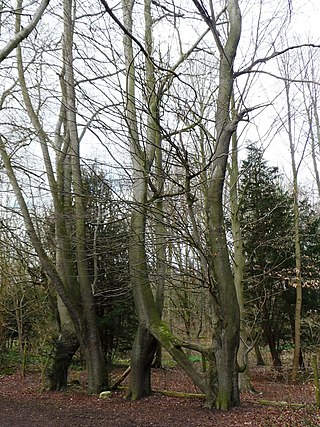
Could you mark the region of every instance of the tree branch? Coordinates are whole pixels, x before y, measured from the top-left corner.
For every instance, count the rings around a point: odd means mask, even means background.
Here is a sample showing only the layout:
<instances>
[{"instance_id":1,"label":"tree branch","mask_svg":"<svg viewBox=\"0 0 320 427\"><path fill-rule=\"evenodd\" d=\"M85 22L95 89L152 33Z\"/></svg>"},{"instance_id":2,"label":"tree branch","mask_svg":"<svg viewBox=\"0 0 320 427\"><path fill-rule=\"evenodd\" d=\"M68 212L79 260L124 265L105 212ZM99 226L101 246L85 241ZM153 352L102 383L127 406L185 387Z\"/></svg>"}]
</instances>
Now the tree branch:
<instances>
[{"instance_id":1,"label":"tree branch","mask_svg":"<svg viewBox=\"0 0 320 427\"><path fill-rule=\"evenodd\" d=\"M51 0L42 0L42 1L38 9L34 15L32 20L30 22L26 27L21 29L7 44L0 52L0 63L20 44L22 40L26 39L36 26L40 20L44 12L50 1Z\"/></svg>"},{"instance_id":2,"label":"tree branch","mask_svg":"<svg viewBox=\"0 0 320 427\"><path fill-rule=\"evenodd\" d=\"M113 12L111 8L109 6L106 0L100 0L106 11L110 16L117 24L125 34L135 42L139 47L145 56L151 60L150 56L140 41L126 28Z\"/></svg>"},{"instance_id":3,"label":"tree branch","mask_svg":"<svg viewBox=\"0 0 320 427\"><path fill-rule=\"evenodd\" d=\"M253 71L254 72L257 70L252 70L255 66L262 63L266 63L266 62L279 56L291 50L297 49L301 49L303 47L307 47L320 48L320 45L312 44L300 44L302 45L291 46L286 48L281 51L276 51L269 56L255 60L252 64L243 70L234 73L234 77L237 77L244 74L252 72Z\"/></svg>"}]
</instances>

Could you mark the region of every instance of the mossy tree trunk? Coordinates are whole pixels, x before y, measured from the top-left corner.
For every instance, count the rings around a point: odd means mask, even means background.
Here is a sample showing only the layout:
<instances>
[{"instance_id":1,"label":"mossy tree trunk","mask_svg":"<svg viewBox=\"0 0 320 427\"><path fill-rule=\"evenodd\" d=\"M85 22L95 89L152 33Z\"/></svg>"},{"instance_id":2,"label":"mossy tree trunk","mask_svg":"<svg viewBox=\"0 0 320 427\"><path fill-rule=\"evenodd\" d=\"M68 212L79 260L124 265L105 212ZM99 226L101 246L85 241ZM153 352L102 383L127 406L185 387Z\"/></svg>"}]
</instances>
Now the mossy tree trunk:
<instances>
[{"instance_id":1,"label":"mossy tree trunk","mask_svg":"<svg viewBox=\"0 0 320 427\"><path fill-rule=\"evenodd\" d=\"M157 341L147 328L140 321L134 342L131 354L131 371L129 392L127 396L133 400L137 400L150 395L152 391L151 384L151 367L157 345Z\"/></svg>"},{"instance_id":2,"label":"mossy tree trunk","mask_svg":"<svg viewBox=\"0 0 320 427\"><path fill-rule=\"evenodd\" d=\"M131 385L131 396L145 395L149 390L149 370L145 364L151 360L152 340L149 341L149 332L157 339L206 395L208 407L215 406L219 409L226 409L239 404L237 352L239 343L239 310L225 235L222 198L228 153L231 137L244 113L237 114L231 119L229 115L231 97L233 86L233 65L241 30L241 18L238 1L228 1L228 13L230 21L228 39L225 46L218 42L219 36L217 30L214 35L220 49L220 61L219 90L216 115L216 146L208 186L208 194L206 208L207 217L209 258L208 277L211 287L211 293L215 315L212 349L208 350L176 338L161 320L151 288L148 274L145 237L147 214L147 198L149 173L153 163L157 141L148 134L147 143L143 148L139 142L138 125L135 98L135 71L132 41L127 32L124 37L124 46L127 70L126 122L129 130L130 151L133 169L133 196L134 206L131 217L130 265L133 293L139 319L139 329L132 355L133 371L140 372L145 378L139 377L139 385ZM204 354L209 362L209 369L205 375L196 370L189 360L182 348L197 350ZM123 0L122 3L125 28L132 34L132 10L134 2ZM149 116L148 129L155 129L157 125L157 99L150 97L151 101L148 105ZM146 62L146 71L154 65L148 56ZM141 346L144 339L147 343L146 352ZM147 7L150 2L145 1L145 17ZM132 378L137 377L132 371ZM147 79L147 87L151 80ZM152 86L152 94L156 92Z\"/></svg>"},{"instance_id":3,"label":"mossy tree trunk","mask_svg":"<svg viewBox=\"0 0 320 427\"><path fill-rule=\"evenodd\" d=\"M239 345L239 333L240 325L239 308L227 245L223 209L223 192L226 174L227 163L231 139L246 111L231 113L231 105L234 81L233 68L241 33L241 13L237 0L228 0L227 5L227 10L229 21L228 34L224 44L217 29L214 17L210 18L206 12L202 3L194 0L194 3L212 31L219 53L219 85L215 116L215 144L211 172L208 178L208 190L206 202L206 210L208 233L208 257L209 261L210 285L215 316L212 346L216 368L217 378L217 389L215 403L217 409L226 410L240 403L238 380L237 352Z\"/></svg>"},{"instance_id":4,"label":"mossy tree trunk","mask_svg":"<svg viewBox=\"0 0 320 427\"><path fill-rule=\"evenodd\" d=\"M160 143L160 137L158 126L157 100L155 94L155 82L153 65L150 59L146 57L146 85L148 108L146 148L141 145L138 129L138 122L135 91L136 91L136 82L135 65L132 41L128 35L124 35L123 41L127 72L127 81L126 120L128 128L131 157L133 167L132 180L133 184L132 191L134 205L131 214L131 228L129 250L129 256L132 290L138 317L139 324L131 355L131 378L128 396L135 400L151 394L151 367L157 347L157 341L151 334L148 327L149 321L149 308L145 306L145 300L154 302L148 271L145 239L147 217L149 213L147 203L149 174L155 158L155 152ZM125 27L132 33L132 10L135 3L130 0L122 0L122 7ZM145 17L148 22L145 32L146 49L151 55L152 47L152 24L150 20L150 5L146 0Z\"/></svg>"}]
</instances>

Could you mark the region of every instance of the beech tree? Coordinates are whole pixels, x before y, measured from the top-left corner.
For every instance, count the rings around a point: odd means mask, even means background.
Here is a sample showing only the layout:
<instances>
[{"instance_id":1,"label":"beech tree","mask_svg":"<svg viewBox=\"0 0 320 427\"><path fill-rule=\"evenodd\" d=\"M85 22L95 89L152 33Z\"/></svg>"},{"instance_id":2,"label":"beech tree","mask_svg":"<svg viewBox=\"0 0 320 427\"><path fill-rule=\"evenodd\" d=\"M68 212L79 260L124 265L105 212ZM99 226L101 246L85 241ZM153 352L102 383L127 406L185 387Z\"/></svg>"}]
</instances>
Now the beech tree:
<instances>
[{"instance_id":1,"label":"beech tree","mask_svg":"<svg viewBox=\"0 0 320 427\"><path fill-rule=\"evenodd\" d=\"M199 125L196 120L190 125L188 111L194 112L194 102L177 97L179 105L183 111L176 114L186 127L176 127L176 133L169 131L167 123L162 118L167 110L162 103L161 78L168 78L163 73L169 69L171 82L167 100L178 92L174 85L177 71L181 61L174 67L158 65L152 43L151 24L155 22L150 15L152 10L148 2L144 2L144 22L140 22L145 35L141 38L135 24L135 2L122 2L123 21L117 17L106 1L101 2L124 33L124 53L126 64L126 124L132 162L133 200L135 208L131 217L132 236L131 247L135 248L130 259L133 288L139 320L139 333L133 350L131 396L135 399L150 393L150 366L154 345L153 336L159 341L186 371L199 387L206 393L208 405L226 409L239 403L238 375L239 369L236 357L239 344L239 309L226 235L223 193L231 139L240 122L247 119L250 112L255 110L255 106L247 107L242 93L237 92L236 79L245 74L257 73L261 64L279 55L285 51L275 53L256 59L257 50L251 62L238 71L233 70L241 36L242 18L238 1L228 1L219 13L210 3L207 8L203 2L193 2L215 40L213 50L218 56L213 68L218 70L217 82L211 92L215 95L210 98L215 110L210 121L200 115ZM146 223L153 201L148 194L155 189L150 184L151 171L154 165L155 149L161 140L167 144L160 146L167 156L166 162L176 162L186 176L185 183L178 189L185 194L188 207L188 231L201 262L202 278L209 291L212 313L212 345L206 348L174 336L157 313L154 297L151 290L146 247ZM198 125L207 137L207 156L201 168L194 173L190 167L191 150L182 135L192 138L191 128L196 132ZM198 188L194 177L201 177L203 190L201 200L205 206L203 219L205 238L200 237L198 220L194 216L195 199L190 188ZM207 358L210 368L204 377L188 364L183 348L192 349L201 353ZM233 108L232 97L236 91L240 101L237 107ZM136 89L143 80L146 90L142 93ZM142 341L149 343L143 352L141 346ZM175 156L169 157L167 149L175 151ZM140 53L144 55L144 66L140 60ZM142 367L137 378L134 373L139 371L138 366ZM160 196L166 199L166 191ZM138 70L146 70L139 75ZM208 38L204 41L208 47Z\"/></svg>"},{"instance_id":2,"label":"beech tree","mask_svg":"<svg viewBox=\"0 0 320 427\"><path fill-rule=\"evenodd\" d=\"M224 181L230 140L239 122L247 111L242 111L232 118L228 115L233 86L233 73L232 68L240 36L241 26L241 17L237 2L229 2L226 12L229 20L230 32L225 45L218 44L220 50L219 77L220 81L217 99L217 109L215 114L216 128L216 138L212 163L208 180L206 204L207 244L207 267L211 300L214 313L213 328L213 341L210 349L204 349L175 337L161 320L152 294L148 275L145 242L148 188L148 172L154 160L155 149L159 142L158 104L159 98L153 99L155 92L154 65L151 56L151 41L148 34L149 28L150 3L145 1L146 45L144 49L147 74L147 90L150 90L147 123L146 149L142 148L137 126L138 122L135 89L136 83L133 48L133 19L132 10L134 3L124 1L122 5L124 20L124 44L127 72L126 120L128 127L133 167L133 194L136 207L131 214L131 222L132 232L130 264L134 296L139 318L139 328L133 349L131 365L133 370L130 391L133 398L139 398L150 393L150 369L156 338L169 352L187 372L199 387L206 393L208 405L224 410L239 403L237 352L239 341L239 311L227 246L222 202ZM183 347L194 349L205 354L209 361L210 367L206 378L196 372L183 351ZM211 28L216 36L215 28Z\"/></svg>"},{"instance_id":3,"label":"beech tree","mask_svg":"<svg viewBox=\"0 0 320 427\"><path fill-rule=\"evenodd\" d=\"M129 253L130 277L138 320L138 328L132 351L129 396L136 400L151 393L151 367L157 347L161 344L205 394L207 406L225 410L240 403L238 375L243 368L237 361L240 333L240 313L244 309L239 291L242 278L242 236L237 217L233 217L234 245L227 233L226 209L229 205L225 189L228 160L232 141L240 124L251 119L250 115L257 108L250 97L251 86L241 80L244 75L257 79L264 64L292 48L275 51L275 39L272 35L265 44L259 39L264 3L259 3L259 21L256 29L257 39L248 48L248 32L242 35L243 19L238 0L178 3L125 0L111 8L107 1L83 3L64 0L61 20L59 12L44 18L57 23L54 31L45 35L45 28L16 47L16 70L1 99L1 107L8 107L4 131L0 138L0 148L3 164L19 204L26 228L44 270L57 291L62 325L52 368L51 388L58 389L66 385L67 371L71 356L80 344L87 360L89 376L89 391L96 392L105 385L107 375L97 323L94 293L100 266L97 260L95 243L87 240L97 237L98 224L92 227L88 223L85 203L87 195L81 165L88 160L83 155L98 145L98 158L102 166L125 179L123 198L130 208ZM172 283L185 301L191 302L189 288L197 287L199 301L205 301L211 343L202 346L189 335L176 336L162 317L162 309L165 305L164 292ZM46 251L36 220L30 209L28 195L22 191L21 182L26 175L52 201L55 232L55 259ZM18 157L24 148L29 155L37 141L37 156L41 153L41 172L35 172ZM199 353L206 359L208 370L203 374L188 358L190 350ZM238 180L236 155L230 163L231 186ZM22 31L23 16L19 13L16 18L16 35ZM98 223L107 207L99 205L95 211ZM231 203L236 213L238 208L237 194L233 193ZM8 114L11 108L18 112L15 124ZM235 256L238 271L229 254L233 248ZM185 316L186 330L190 325L190 316ZM92 265L88 248L93 252ZM241 48L241 41L250 51Z\"/></svg>"},{"instance_id":4,"label":"beech tree","mask_svg":"<svg viewBox=\"0 0 320 427\"><path fill-rule=\"evenodd\" d=\"M97 326L95 309L87 263L87 255L85 245L85 220L80 162L78 129L77 124L73 59L74 4L66 0L63 5L63 32L62 55L61 102L57 122L55 140L51 139L42 124L39 113L34 106L27 83L21 45L16 47L19 82L26 111L40 144L54 207L56 250L56 261L52 260L46 251L23 193L9 153L9 145L7 140L1 137L0 142L0 150L3 164L20 208L27 232L38 256L45 274L49 277L58 294L58 304L61 321L61 334L56 344L54 361L49 376L51 389L58 389L66 387L68 367L72 356L80 344L85 356L88 372L88 393L96 393L105 387L108 380L102 348ZM16 16L16 34L21 30L21 15L19 12ZM51 158L49 146L53 147L56 157L56 171ZM73 221L75 225L75 238L72 237L72 229L68 224ZM18 1L18 10L23 11L22 0ZM72 256L75 248L76 259Z\"/></svg>"}]
</instances>

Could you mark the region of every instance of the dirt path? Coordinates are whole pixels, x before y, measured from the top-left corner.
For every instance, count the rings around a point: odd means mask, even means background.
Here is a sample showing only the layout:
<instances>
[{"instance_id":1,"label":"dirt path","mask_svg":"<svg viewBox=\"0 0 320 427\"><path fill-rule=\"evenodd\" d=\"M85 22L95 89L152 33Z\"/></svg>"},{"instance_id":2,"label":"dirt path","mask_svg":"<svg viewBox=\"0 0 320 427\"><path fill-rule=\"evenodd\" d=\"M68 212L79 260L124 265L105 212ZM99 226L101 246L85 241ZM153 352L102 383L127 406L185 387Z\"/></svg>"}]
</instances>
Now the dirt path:
<instances>
[{"instance_id":1,"label":"dirt path","mask_svg":"<svg viewBox=\"0 0 320 427\"><path fill-rule=\"evenodd\" d=\"M18 373L0 378L0 427L87 427L91 426L118 427L200 427L227 426L238 427L253 426L257 427L278 426L285 427L320 426L320 412L310 406L314 402L313 389L311 384L295 386L276 381L271 377L261 375L255 379L255 386L262 393L258 395L243 395L241 407L223 413L213 410L204 409L202 399L174 398L157 394L138 402L130 402L125 400L122 392L113 393L111 398L103 400L93 396L86 396L82 390L76 390L72 389L65 393L57 393L41 392L40 378L38 374L31 374L22 379ZM155 370L154 376L156 387L163 389L177 389L177 385L181 391L197 392L195 388L177 368L172 370ZM261 404L261 399L270 400L286 401L290 403L307 403L309 406L294 408L290 406L266 406Z\"/></svg>"}]
</instances>

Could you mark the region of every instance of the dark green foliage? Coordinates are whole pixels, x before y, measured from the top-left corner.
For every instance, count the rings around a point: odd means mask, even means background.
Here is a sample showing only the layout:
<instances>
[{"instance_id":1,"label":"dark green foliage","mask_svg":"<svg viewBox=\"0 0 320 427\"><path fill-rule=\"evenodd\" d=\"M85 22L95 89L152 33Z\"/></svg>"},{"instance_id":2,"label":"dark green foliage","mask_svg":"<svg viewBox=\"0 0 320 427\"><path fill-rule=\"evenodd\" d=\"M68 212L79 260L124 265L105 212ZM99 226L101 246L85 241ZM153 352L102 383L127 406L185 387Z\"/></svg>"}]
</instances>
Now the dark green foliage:
<instances>
[{"instance_id":1,"label":"dark green foliage","mask_svg":"<svg viewBox=\"0 0 320 427\"><path fill-rule=\"evenodd\" d=\"M313 352L318 350L320 343L320 273L319 269L320 261L320 215L310 204L306 198L300 202L300 233L301 241L302 261L303 271L302 269L303 292L301 335L302 349L305 351L309 351Z\"/></svg>"},{"instance_id":2,"label":"dark green foliage","mask_svg":"<svg viewBox=\"0 0 320 427\"><path fill-rule=\"evenodd\" d=\"M292 197L283 187L282 178L277 168L269 166L263 158L262 150L250 146L247 160L242 164L240 189L242 196L240 211L244 242L244 247L246 258L244 290L248 308L248 319L252 321L258 320L258 326L262 328L264 341L269 344L274 365L280 364L280 356L281 350L286 343L291 342L294 324L295 290L294 285L295 271ZM319 295L318 284L318 271L320 249L319 244L319 218L307 203L307 201L300 202L301 222L302 262L303 267L302 276L304 284L303 296L303 315L306 316L311 307L309 303L313 302L313 309L319 310L319 298L311 297L314 293Z\"/></svg>"},{"instance_id":3,"label":"dark green foliage","mask_svg":"<svg viewBox=\"0 0 320 427\"><path fill-rule=\"evenodd\" d=\"M86 204L87 247L89 256L89 267L98 317L101 338L105 354L109 362L115 353L130 349L133 341L137 323L130 283L128 252L128 230L126 214L123 203L116 198L104 174L93 170L82 175L87 189Z\"/></svg>"},{"instance_id":4,"label":"dark green foliage","mask_svg":"<svg viewBox=\"0 0 320 427\"><path fill-rule=\"evenodd\" d=\"M293 273L294 261L294 249L292 235L292 226L293 222L290 196L280 187L280 176L277 168L271 167L263 160L261 151L253 147L249 149L248 158L242 165L240 190L242 195L242 201L240 210L246 258L244 291L246 299L254 309L248 313L252 320L257 318L264 333L264 338L270 347L274 364L280 364L280 339L288 340L291 336L290 323L288 317L287 302L284 296L286 289L285 283Z\"/></svg>"}]
</instances>

